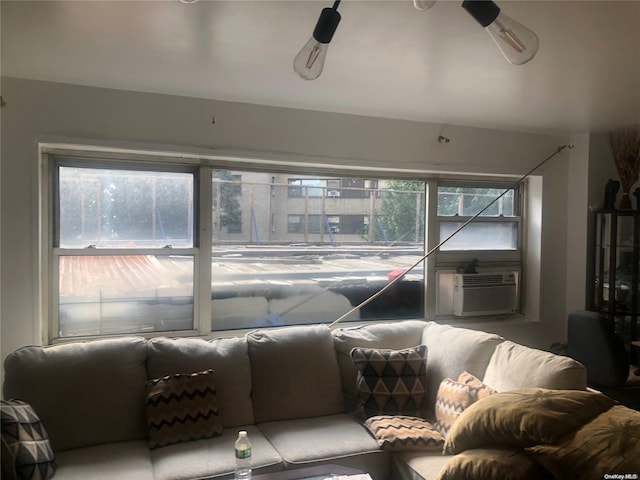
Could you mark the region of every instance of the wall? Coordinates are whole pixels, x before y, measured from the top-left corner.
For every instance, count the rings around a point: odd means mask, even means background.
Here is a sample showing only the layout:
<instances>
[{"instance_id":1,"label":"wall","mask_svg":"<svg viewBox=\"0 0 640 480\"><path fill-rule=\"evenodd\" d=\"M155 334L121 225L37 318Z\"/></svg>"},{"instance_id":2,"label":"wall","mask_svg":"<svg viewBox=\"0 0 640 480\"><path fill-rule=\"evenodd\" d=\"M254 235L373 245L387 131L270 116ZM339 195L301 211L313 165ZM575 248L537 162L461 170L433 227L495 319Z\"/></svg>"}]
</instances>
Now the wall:
<instances>
[{"instance_id":1,"label":"wall","mask_svg":"<svg viewBox=\"0 0 640 480\"><path fill-rule=\"evenodd\" d=\"M37 141L46 138L67 138L123 145L132 142L166 146L177 150L196 148L206 151L249 151L252 155L280 157L315 164L343 164L373 168L391 167L419 170L521 175L567 142L567 138L502 131L307 111L200 99L3 78L2 94L7 104L2 110L1 291L1 357L23 345L41 342L37 319L38 239L38 184ZM564 330L567 257L572 254L567 244L567 189L569 172L566 154L562 153L538 170L543 177L542 238L540 273L542 279L539 305L540 323L522 325L494 325L493 329L519 341L542 346L558 340ZM439 134L450 138L450 143L437 143Z\"/></svg>"}]
</instances>

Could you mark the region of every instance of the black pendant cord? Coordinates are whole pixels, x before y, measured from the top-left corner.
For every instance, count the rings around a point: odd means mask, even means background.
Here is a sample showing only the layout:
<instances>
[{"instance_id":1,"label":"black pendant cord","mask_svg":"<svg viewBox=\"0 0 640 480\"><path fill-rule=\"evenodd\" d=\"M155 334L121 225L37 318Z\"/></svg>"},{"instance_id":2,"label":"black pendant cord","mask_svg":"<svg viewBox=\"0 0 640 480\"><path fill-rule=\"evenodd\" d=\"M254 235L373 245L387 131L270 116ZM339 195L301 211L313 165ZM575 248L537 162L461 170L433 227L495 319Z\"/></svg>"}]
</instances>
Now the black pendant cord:
<instances>
[{"instance_id":1,"label":"black pendant cord","mask_svg":"<svg viewBox=\"0 0 640 480\"><path fill-rule=\"evenodd\" d=\"M333 5L332 8L332 9L337 10L339 5L340 5L341 1L342 0L335 0Z\"/></svg>"},{"instance_id":2,"label":"black pendant cord","mask_svg":"<svg viewBox=\"0 0 640 480\"><path fill-rule=\"evenodd\" d=\"M490 207L501 198L508 193L510 189L507 189L498 196L473 216L466 221L459 227L437 245L431 249L412 265L387 283L383 288L360 303L338 318L329 325L330 328L339 323L353 313L376 299L392 286L403 279L406 275L420 264L469 224L476 219ZM563 145L558 147L556 151L547 157L531 169L515 182L516 185L519 184L531 175L535 171L566 148L572 149L574 145Z\"/></svg>"}]
</instances>

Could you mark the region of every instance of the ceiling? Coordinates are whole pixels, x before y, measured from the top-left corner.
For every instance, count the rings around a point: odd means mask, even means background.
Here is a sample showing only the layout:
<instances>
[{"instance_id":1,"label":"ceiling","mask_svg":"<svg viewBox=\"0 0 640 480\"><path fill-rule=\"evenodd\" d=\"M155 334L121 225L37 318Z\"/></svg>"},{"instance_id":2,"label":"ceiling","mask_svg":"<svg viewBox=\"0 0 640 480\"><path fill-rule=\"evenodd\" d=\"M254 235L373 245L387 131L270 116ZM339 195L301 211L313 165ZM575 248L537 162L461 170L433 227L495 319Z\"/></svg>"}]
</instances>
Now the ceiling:
<instances>
[{"instance_id":1,"label":"ceiling","mask_svg":"<svg viewBox=\"0 0 640 480\"><path fill-rule=\"evenodd\" d=\"M204 1L188 4L176 0L127 2L77 1L1 1L1 69L4 76L296 108L450 124L544 133L603 132L640 123L640 1L497 1L503 12L538 33L541 49L532 61L519 67L508 64L485 31L461 7L461 1L440 1L428 11L415 10L410 0L380 1L344 0L338 8L343 18L330 46L323 74L315 81L302 80L292 71L293 58L310 36L321 9L333 2L268 0L248 1Z\"/></svg>"}]
</instances>

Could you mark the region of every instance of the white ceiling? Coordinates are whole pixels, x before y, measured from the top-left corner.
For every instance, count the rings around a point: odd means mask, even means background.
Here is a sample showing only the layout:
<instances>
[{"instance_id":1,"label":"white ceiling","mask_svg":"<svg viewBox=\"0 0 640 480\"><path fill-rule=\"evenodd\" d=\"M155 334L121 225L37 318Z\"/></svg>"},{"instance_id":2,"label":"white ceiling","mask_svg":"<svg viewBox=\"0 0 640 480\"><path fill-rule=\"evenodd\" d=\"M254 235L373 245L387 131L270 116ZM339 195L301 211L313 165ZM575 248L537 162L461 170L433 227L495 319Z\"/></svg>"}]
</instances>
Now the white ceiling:
<instances>
[{"instance_id":1,"label":"white ceiling","mask_svg":"<svg viewBox=\"0 0 640 480\"><path fill-rule=\"evenodd\" d=\"M519 67L508 64L485 31L461 8L461 1L439 1L431 10L414 10L411 0L379 1L344 0L339 7L343 19L330 46L323 74L315 82L299 79L292 69L293 58L310 36L321 9L333 1L204 1L186 5L177 0L128 2L76 1L13 2L1 1L2 39L2 75L6 76L278 106L432 122L545 133L600 132L640 123L640 1L497 1L502 11L538 33L541 49L532 61Z\"/></svg>"}]
</instances>

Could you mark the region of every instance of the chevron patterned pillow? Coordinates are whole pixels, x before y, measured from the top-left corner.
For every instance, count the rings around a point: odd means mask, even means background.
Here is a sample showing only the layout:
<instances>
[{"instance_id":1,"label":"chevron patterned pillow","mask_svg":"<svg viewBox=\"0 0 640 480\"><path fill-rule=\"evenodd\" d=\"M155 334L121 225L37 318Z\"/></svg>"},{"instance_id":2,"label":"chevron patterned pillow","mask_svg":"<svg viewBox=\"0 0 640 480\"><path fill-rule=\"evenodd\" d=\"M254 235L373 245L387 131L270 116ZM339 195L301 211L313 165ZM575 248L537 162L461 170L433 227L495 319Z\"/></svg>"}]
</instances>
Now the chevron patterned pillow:
<instances>
[{"instance_id":1,"label":"chevron patterned pillow","mask_svg":"<svg viewBox=\"0 0 640 480\"><path fill-rule=\"evenodd\" d=\"M355 347L351 352L351 356L358 372L356 390L358 397L358 405L356 409L356 415L363 419L378 415L404 415L420 417L425 413L425 397L427 381L426 372L427 347L423 344L416 347L400 350L378 349Z\"/></svg>"},{"instance_id":2,"label":"chevron patterned pillow","mask_svg":"<svg viewBox=\"0 0 640 480\"><path fill-rule=\"evenodd\" d=\"M397 415L381 415L371 417L365 420L363 424L377 440L378 444L382 449L395 450L441 450L444 443L444 437L433 425L421 418Z\"/></svg>"},{"instance_id":3,"label":"chevron patterned pillow","mask_svg":"<svg viewBox=\"0 0 640 480\"><path fill-rule=\"evenodd\" d=\"M465 409L477 400L477 390L469 385L457 382L449 378L445 378L440 384L437 394L435 408L435 426L445 437L455 421Z\"/></svg>"},{"instance_id":4,"label":"chevron patterned pillow","mask_svg":"<svg viewBox=\"0 0 640 480\"><path fill-rule=\"evenodd\" d=\"M213 369L201 372L189 374L177 374L147 381L147 391L146 412L149 435L149 447L154 449L177 443L219 436L222 432L222 428L219 418Z\"/></svg>"},{"instance_id":5,"label":"chevron patterned pillow","mask_svg":"<svg viewBox=\"0 0 640 480\"><path fill-rule=\"evenodd\" d=\"M13 468L18 478L25 479L31 479L46 480L54 476L56 469L56 463L46 430L30 404L20 400L0 401L1 421L1 433L3 446L7 448L4 454L8 453L8 459L3 455L3 461L13 461Z\"/></svg>"},{"instance_id":6,"label":"chevron patterned pillow","mask_svg":"<svg viewBox=\"0 0 640 480\"><path fill-rule=\"evenodd\" d=\"M477 393L477 399L479 400L486 397L497 393L496 391L484 383L476 377L467 371L463 371L458 378L458 382L468 385L475 389Z\"/></svg>"}]
</instances>

